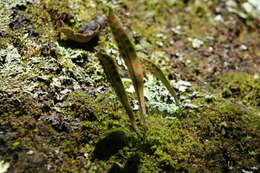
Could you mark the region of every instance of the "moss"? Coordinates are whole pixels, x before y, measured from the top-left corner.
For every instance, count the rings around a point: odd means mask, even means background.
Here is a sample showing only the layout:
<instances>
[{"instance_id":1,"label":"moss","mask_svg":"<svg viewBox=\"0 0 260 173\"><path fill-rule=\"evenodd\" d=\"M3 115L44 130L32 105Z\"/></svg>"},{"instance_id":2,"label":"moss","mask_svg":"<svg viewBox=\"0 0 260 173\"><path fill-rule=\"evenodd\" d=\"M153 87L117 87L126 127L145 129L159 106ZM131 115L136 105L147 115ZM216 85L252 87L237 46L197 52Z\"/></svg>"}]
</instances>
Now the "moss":
<instances>
[{"instance_id":1,"label":"moss","mask_svg":"<svg viewBox=\"0 0 260 173\"><path fill-rule=\"evenodd\" d=\"M170 120L154 117L149 119L150 127L147 138L147 144L149 147L148 153L152 154L155 160L153 165L155 165L162 171L170 172L190 170L186 166L186 164L194 164L195 160L191 160L194 156L195 158L197 154L200 155L200 152L203 151L202 146L199 141L199 137L190 135L191 131L193 127L190 127L190 130L184 129L182 123L177 119ZM145 168L146 163L141 169L147 170L148 168ZM156 169L151 167L150 169Z\"/></svg>"},{"instance_id":2,"label":"moss","mask_svg":"<svg viewBox=\"0 0 260 173\"><path fill-rule=\"evenodd\" d=\"M131 156L126 162L124 166L125 167L122 167L116 163L112 165L112 166L108 171L108 173L138 173L139 169L140 161L141 157L140 154L136 153L132 155Z\"/></svg>"},{"instance_id":3,"label":"moss","mask_svg":"<svg viewBox=\"0 0 260 173\"><path fill-rule=\"evenodd\" d=\"M93 156L95 159L106 160L117 152L124 147L129 145L130 144L130 140L128 136L126 131L122 129L113 129L105 134L105 137L98 141L93 152Z\"/></svg>"},{"instance_id":4,"label":"moss","mask_svg":"<svg viewBox=\"0 0 260 173\"><path fill-rule=\"evenodd\" d=\"M247 74L243 73L230 73L220 77L218 83L222 89L222 93L221 93L224 98L227 98L233 101L237 101L239 100L244 104L250 106L254 106L259 107L260 99L259 94L260 96L260 81L259 79L255 79L251 76Z\"/></svg>"},{"instance_id":5,"label":"moss","mask_svg":"<svg viewBox=\"0 0 260 173\"><path fill-rule=\"evenodd\" d=\"M221 171L230 169L226 162L232 162L232 169L238 170L244 166L248 168L252 165L254 165L257 160L257 157L251 157L248 151L253 150L257 150L255 140L249 140L247 144L243 143L244 138L248 139L247 136L257 136L257 124L259 124L259 118L256 114L252 112L248 112L242 108L238 105L234 104L225 104L222 103L215 105L213 111L206 110L201 116L204 117L202 121L198 123L202 139L206 140L205 141L205 156L207 159L212 158L210 160L214 163L219 165L224 164ZM250 161L247 159L250 158Z\"/></svg>"},{"instance_id":6,"label":"moss","mask_svg":"<svg viewBox=\"0 0 260 173\"><path fill-rule=\"evenodd\" d=\"M68 111L71 115L77 118L79 118L83 121L93 121L97 119L96 115L94 114L99 110L96 110L94 109L99 107L92 107L94 106L93 103L94 102L93 98L92 98L87 95L83 93L77 92L73 92L75 93L70 94L67 100L67 101L71 103Z\"/></svg>"},{"instance_id":7,"label":"moss","mask_svg":"<svg viewBox=\"0 0 260 173\"><path fill-rule=\"evenodd\" d=\"M183 114L188 114L180 120L176 119L165 119L158 117L150 117L148 121L149 126L149 130L146 143L141 151L145 153L142 157L143 162L140 166L140 172L149 172L153 171L158 172L213 172L222 172L230 169L239 170L243 167L250 169L250 166L257 164L257 157L253 156L252 151L257 152L257 143L255 139L258 137L257 131L260 120L257 114L248 111L235 104L225 103L214 101L209 108L201 108L196 112L185 111Z\"/></svg>"}]
</instances>

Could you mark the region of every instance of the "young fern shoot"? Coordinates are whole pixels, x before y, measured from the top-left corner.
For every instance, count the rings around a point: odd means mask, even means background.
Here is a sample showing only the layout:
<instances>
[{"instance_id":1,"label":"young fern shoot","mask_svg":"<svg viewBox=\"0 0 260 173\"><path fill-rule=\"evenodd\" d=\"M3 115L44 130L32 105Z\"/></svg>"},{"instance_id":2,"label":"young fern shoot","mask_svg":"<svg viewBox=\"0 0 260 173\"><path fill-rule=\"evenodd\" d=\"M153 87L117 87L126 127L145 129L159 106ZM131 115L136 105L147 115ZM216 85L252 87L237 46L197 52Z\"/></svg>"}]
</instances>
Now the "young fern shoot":
<instances>
[{"instance_id":1,"label":"young fern shoot","mask_svg":"<svg viewBox=\"0 0 260 173\"><path fill-rule=\"evenodd\" d=\"M136 124L135 121L134 114L130 104L128 100L126 92L124 87L120 76L118 70L117 72L117 67L113 59L113 58L106 54L101 52L100 51L97 55L107 77L109 82L111 83L111 85L115 91L116 94L120 101L124 107L128 115L133 129L138 133L138 129Z\"/></svg>"},{"instance_id":2,"label":"young fern shoot","mask_svg":"<svg viewBox=\"0 0 260 173\"><path fill-rule=\"evenodd\" d=\"M126 65L135 89L137 96L139 104L139 108L141 113L141 120L144 126L146 132L147 129L146 120L146 109L144 99L144 91L143 72L141 62L136 53L134 46L130 40L121 23L118 18L114 13L112 9L109 6L108 23L109 25L113 34L115 40L119 49L120 54L122 57Z\"/></svg>"}]
</instances>

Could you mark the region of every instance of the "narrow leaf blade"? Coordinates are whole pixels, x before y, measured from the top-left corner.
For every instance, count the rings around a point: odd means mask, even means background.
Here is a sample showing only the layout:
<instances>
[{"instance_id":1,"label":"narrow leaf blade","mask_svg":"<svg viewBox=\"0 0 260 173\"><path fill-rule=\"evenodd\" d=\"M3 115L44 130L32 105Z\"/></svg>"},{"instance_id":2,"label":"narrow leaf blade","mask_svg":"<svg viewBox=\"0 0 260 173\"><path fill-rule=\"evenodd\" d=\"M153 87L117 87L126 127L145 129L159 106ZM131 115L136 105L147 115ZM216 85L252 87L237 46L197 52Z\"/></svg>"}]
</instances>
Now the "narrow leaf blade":
<instances>
[{"instance_id":1,"label":"narrow leaf blade","mask_svg":"<svg viewBox=\"0 0 260 173\"><path fill-rule=\"evenodd\" d=\"M142 62L145 68L144 68L147 72L151 73L158 79L163 83L170 93L174 98L176 105L179 106L179 101L178 99L175 91L171 85L169 81L164 74L160 68L150 60L146 58L142 58Z\"/></svg>"},{"instance_id":2,"label":"narrow leaf blade","mask_svg":"<svg viewBox=\"0 0 260 173\"><path fill-rule=\"evenodd\" d=\"M118 71L114 61L113 60L110 56L104 53L99 52L97 55L103 68L108 80L115 91L117 96L124 107L128 115L132 125L133 128L137 133L138 129L135 123L135 120L133 111L128 100L126 92L121 79Z\"/></svg>"},{"instance_id":3,"label":"narrow leaf blade","mask_svg":"<svg viewBox=\"0 0 260 173\"><path fill-rule=\"evenodd\" d=\"M135 89L138 98L139 106L140 104L141 119L144 125L145 129L147 129L145 120L146 114L146 109L144 101L144 90L143 73L142 66L140 61L136 53L134 46L130 40L121 23L118 18L114 13L112 9L113 8L109 8L108 22L118 46L121 55L124 60L127 67Z\"/></svg>"}]
</instances>

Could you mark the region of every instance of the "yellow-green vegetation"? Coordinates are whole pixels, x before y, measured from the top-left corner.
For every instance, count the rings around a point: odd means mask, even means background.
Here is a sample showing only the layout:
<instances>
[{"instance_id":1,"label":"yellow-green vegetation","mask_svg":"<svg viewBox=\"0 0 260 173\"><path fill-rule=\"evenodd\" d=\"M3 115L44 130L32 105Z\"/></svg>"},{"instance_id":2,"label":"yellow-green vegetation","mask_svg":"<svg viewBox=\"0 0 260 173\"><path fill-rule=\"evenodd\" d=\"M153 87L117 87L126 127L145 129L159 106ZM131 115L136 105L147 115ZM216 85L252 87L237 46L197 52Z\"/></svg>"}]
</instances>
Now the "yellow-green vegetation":
<instances>
[{"instance_id":1,"label":"yellow-green vegetation","mask_svg":"<svg viewBox=\"0 0 260 173\"><path fill-rule=\"evenodd\" d=\"M232 101L236 101L240 102L245 105L250 105L259 108L260 104L260 82L259 78L255 78L247 74L243 73L230 73L219 78L215 85L222 88L222 90L221 94L223 98L226 98Z\"/></svg>"},{"instance_id":2,"label":"yellow-green vegetation","mask_svg":"<svg viewBox=\"0 0 260 173\"><path fill-rule=\"evenodd\" d=\"M259 21L255 16L244 9L245 2L257 9L250 0L208 1L197 0L191 1L151 0L129 1L125 0L113 1L95 1L63 0L59 1L43 0L19 0L15 1L1 0L0 5L0 149L0 169L6 172L87 172L91 173L108 172L130 173L219 172L259 172L259 126L260 122L259 101L259 36ZM145 140L131 130L132 126L123 106L108 83L104 72L97 56L97 50L103 49L114 58L116 65L120 67L120 75L135 117L138 113L138 104L135 100L135 91L127 74L127 68L121 60L120 51L113 39L112 33L107 27L99 33L99 41L94 39L84 45L79 45L66 39L59 31L61 21L74 30L78 29L82 23L90 21L96 16L103 15L103 4L114 8L131 42L135 47L137 56L148 58L162 70L171 84L176 90L182 109L176 109L174 98L164 85L148 74L144 78L144 98L148 108L146 122L148 127ZM135 123L140 126L139 120Z\"/></svg>"}]
</instances>

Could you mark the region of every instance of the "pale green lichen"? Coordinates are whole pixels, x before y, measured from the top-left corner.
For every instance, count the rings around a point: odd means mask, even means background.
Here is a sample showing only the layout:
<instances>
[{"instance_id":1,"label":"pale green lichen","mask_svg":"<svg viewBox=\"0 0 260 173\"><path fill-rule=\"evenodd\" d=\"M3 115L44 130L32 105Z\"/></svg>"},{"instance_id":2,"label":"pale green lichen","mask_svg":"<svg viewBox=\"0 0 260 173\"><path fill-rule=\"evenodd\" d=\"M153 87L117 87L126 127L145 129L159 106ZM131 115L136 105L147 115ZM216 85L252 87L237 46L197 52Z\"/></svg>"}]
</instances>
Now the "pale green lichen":
<instances>
[{"instance_id":1,"label":"pale green lichen","mask_svg":"<svg viewBox=\"0 0 260 173\"><path fill-rule=\"evenodd\" d=\"M11 165L7 162L2 161L4 160L0 160L0 173L6 173L8 169L10 166Z\"/></svg>"}]
</instances>

